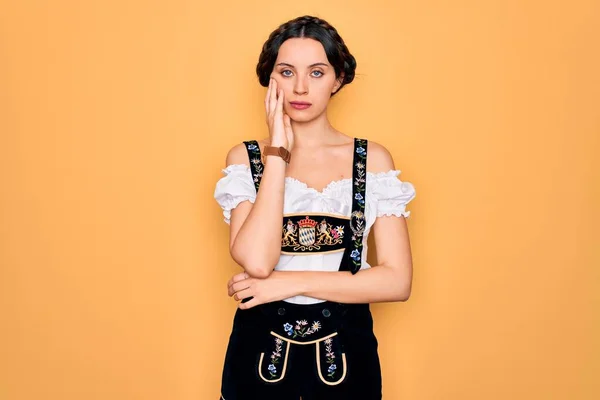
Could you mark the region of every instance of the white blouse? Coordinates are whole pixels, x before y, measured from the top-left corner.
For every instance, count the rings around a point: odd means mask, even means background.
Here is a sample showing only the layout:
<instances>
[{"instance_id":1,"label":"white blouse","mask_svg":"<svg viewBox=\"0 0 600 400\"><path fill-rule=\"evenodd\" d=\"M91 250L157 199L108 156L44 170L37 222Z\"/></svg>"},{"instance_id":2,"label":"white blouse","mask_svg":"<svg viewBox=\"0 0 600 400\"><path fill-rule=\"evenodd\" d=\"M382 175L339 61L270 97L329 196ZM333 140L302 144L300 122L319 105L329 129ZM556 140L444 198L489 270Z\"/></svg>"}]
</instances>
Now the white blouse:
<instances>
[{"instance_id":1,"label":"white blouse","mask_svg":"<svg viewBox=\"0 0 600 400\"><path fill-rule=\"evenodd\" d=\"M378 173L367 172L365 208L366 226L363 236L362 262L361 269L371 268L367 261L367 241L369 232L377 217L394 215L408 217L411 212L406 210L406 205L416 196L415 188L411 183L401 181L398 177L400 170L392 170ZM285 180L283 215L306 212L311 214L326 213L350 217L352 205L352 178L331 181L322 191L309 187L306 183L287 176ZM231 210L245 200L254 203L257 194L251 174L250 167L244 164L232 164L223 169L224 176L217 182L214 194L216 200L222 208L225 222L230 224ZM291 255L282 253L274 270L283 271L338 271L344 252L340 252ZM284 300L295 304L314 304L325 300L299 295Z\"/></svg>"}]
</instances>

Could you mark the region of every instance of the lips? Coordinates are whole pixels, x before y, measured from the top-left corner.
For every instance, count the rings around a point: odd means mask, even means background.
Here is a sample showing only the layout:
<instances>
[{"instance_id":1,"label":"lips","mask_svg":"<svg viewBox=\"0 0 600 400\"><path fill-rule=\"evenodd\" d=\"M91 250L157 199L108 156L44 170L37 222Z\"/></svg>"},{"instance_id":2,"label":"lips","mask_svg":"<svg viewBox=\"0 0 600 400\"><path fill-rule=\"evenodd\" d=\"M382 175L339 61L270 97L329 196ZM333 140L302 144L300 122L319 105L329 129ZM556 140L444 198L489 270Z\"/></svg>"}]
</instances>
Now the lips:
<instances>
[{"instance_id":1,"label":"lips","mask_svg":"<svg viewBox=\"0 0 600 400\"><path fill-rule=\"evenodd\" d=\"M290 102L290 105L294 108L299 110L303 110L309 108L311 105L311 103L305 102Z\"/></svg>"}]
</instances>

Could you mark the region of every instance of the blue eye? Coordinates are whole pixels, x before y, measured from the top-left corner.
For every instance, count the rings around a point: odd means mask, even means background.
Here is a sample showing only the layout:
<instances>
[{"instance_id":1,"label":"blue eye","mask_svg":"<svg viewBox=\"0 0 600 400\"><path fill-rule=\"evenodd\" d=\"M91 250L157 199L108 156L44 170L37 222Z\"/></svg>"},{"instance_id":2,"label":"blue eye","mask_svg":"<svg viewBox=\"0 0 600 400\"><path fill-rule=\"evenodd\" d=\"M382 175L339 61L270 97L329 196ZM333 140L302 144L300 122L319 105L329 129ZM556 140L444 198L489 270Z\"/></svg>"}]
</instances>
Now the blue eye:
<instances>
[{"instance_id":1,"label":"blue eye","mask_svg":"<svg viewBox=\"0 0 600 400\"><path fill-rule=\"evenodd\" d=\"M281 73L284 77L289 77L293 75L289 75L285 73L288 72L293 72L290 70L285 70L281 71ZM316 70L312 72L320 74L314 77L320 77L324 75L323 72Z\"/></svg>"}]
</instances>

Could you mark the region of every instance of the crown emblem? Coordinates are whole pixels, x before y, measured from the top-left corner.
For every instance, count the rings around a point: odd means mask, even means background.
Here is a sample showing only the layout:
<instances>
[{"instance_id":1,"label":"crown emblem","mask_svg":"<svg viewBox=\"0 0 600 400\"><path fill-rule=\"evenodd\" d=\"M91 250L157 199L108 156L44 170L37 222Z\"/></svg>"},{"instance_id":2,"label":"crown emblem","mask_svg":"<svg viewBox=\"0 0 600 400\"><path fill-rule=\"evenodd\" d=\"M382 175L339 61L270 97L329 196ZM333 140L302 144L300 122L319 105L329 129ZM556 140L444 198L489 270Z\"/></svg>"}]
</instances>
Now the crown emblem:
<instances>
[{"instance_id":1,"label":"crown emblem","mask_svg":"<svg viewBox=\"0 0 600 400\"><path fill-rule=\"evenodd\" d=\"M306 218L298 221L298 225L303 228L313 228L315 227L317 223L316 221L311 219L307 216Z\"/></svg>"}]
</instances>

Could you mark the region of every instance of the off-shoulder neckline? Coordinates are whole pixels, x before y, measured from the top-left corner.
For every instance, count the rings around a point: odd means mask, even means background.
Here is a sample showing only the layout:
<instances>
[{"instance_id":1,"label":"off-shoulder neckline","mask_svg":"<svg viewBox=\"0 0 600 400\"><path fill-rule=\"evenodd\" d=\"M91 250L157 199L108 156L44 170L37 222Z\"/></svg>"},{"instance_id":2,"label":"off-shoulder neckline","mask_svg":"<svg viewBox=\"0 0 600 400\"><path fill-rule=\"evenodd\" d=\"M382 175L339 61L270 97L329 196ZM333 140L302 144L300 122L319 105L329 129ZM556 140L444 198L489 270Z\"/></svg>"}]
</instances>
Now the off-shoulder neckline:
<instances>
[{"instance_id":1,"label":"off-shoulder neckline","mask_svg":"<svg viewBox=\"0 0 600 400\"><path fill-rule=\"evenodd\" d=\"M294 184L306 190L322 195L333 189L335 187L342 184L351 183L352 179L351 177L334 180L331 181L320 190L310 186L305 182L290 176L285 176L285 184ZM397 169L391 169L387 171L375 172L367 171L367 178L369 177L377 179L388 177L396 177L402 172ZM222 172L229 172L235 168L241 168L250 171L250 166L246 164L229 164Z\"/></svg>"}]
</instances>

